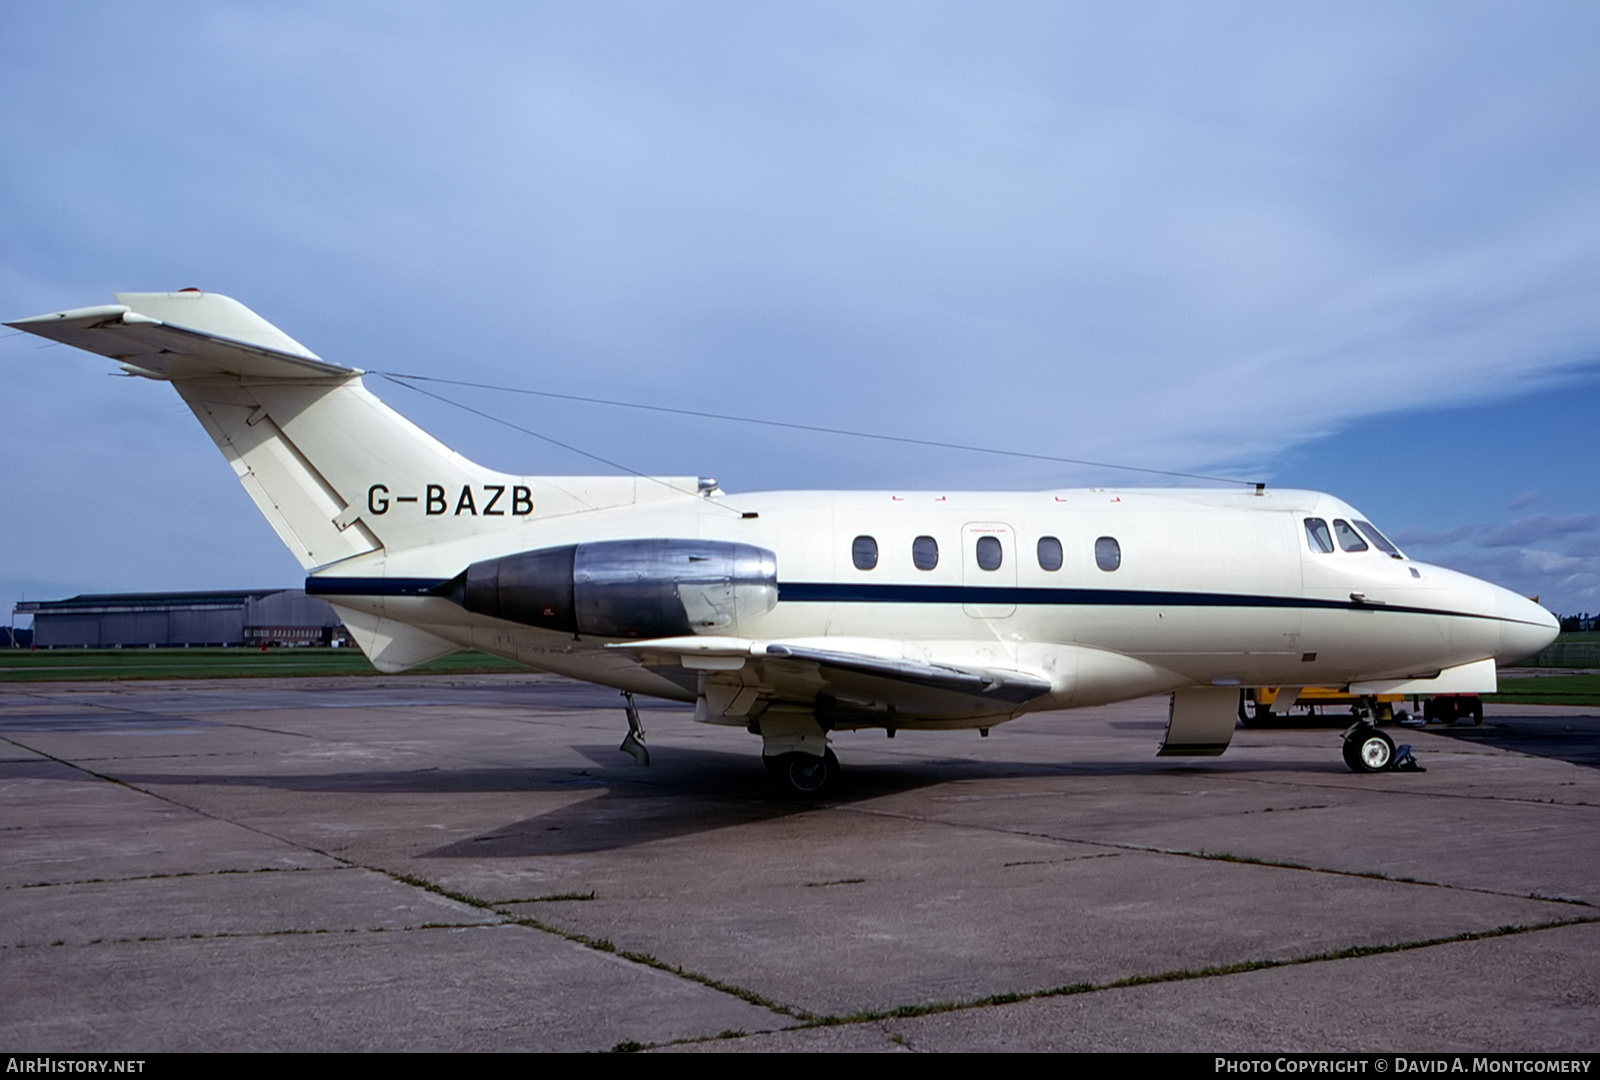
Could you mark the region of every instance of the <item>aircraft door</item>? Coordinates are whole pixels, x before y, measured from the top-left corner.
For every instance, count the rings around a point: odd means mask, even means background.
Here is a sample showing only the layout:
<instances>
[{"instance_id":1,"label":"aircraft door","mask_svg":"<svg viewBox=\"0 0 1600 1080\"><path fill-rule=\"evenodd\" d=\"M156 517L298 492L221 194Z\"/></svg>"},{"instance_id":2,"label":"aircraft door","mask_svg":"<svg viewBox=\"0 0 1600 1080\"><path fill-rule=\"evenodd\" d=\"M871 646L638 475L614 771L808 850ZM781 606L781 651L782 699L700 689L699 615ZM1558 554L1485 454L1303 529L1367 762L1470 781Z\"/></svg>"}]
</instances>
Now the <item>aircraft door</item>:
<instances>
[{"instance_id":1,"label":"aircraft door","mask_svg":"<svg viewBox=\"0 0 1600 1080\"><path fill-rule=\"evenodd\" d=\"M987 522L965 524L962 533L962 578L966 599L963 610L970 616L987 620L1007 618L1014 613L1018 558L1014 531L1006 524Z\"/></svg>"}]
</instances>

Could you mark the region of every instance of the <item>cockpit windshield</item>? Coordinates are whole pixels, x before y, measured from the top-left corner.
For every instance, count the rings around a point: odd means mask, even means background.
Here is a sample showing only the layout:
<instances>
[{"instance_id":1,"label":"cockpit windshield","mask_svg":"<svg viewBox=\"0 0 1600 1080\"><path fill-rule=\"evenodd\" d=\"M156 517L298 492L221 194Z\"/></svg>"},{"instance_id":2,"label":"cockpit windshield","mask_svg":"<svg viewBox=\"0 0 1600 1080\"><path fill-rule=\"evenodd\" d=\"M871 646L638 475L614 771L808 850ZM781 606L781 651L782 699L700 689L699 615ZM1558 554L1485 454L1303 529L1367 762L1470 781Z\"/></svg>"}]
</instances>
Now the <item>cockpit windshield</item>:
<instances>
[{"instance_id":1,"label":"cockpit windshield","mask_svg":"<svg viewBox=\"0 0 1600 1080\"><path fill-rule=\"evenodd\" d=\"M1333 523L1335 533L1341 550L1348 552L1368 551L1368 545L1347 522L1341 519L1336 519Z\"/></svg>"},{"instance_id":2,"label":"cockpit windshield","mask_svg":"<svg viewBox=\"0 0 1600 1080\"><path fill-rule=\"evenodd\" d=\"M1358 519L1353 522L1357 528L1378 549L1394 558L1401 559L1403 555L1378 529L1368 522Z\"/></svg>"}]
</instances>

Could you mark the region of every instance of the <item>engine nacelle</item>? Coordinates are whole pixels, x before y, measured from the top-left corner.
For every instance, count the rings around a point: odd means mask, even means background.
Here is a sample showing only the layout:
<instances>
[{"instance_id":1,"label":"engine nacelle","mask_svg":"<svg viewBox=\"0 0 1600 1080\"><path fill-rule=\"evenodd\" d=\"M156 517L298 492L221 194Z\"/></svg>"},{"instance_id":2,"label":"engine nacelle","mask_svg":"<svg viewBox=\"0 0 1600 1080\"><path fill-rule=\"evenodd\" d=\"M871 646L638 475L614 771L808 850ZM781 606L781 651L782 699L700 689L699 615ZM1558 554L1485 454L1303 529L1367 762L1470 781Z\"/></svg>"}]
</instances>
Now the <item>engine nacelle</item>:
<instances>
[{"instance_id":1,"label":"engine nacelle","mask_svg":"<svg viewBox=\"0 0 1600 1080\"><path fill-rule=\"evenodd\" d=\"M435 591L475 613L572 634L625 638L651 638L725 632L772 609L778 601L775 553L749 544L710 540L647 539L593 542L531 551L473 564L465 572Z\"/></svg>"}]
</instances>

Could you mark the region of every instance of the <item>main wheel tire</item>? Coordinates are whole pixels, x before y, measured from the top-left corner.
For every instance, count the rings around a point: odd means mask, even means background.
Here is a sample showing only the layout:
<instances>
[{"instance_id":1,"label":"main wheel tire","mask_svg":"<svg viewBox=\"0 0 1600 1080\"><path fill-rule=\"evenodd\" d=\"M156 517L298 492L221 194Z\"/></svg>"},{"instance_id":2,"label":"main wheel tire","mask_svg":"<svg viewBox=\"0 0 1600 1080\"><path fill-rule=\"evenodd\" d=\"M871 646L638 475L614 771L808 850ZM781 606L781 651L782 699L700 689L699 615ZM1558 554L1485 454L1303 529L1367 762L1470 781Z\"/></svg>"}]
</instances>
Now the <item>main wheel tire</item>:
<instances>
[{"instance_id":1,"label":"main wheel tire","mask_svg":"<svg viewBox=\"0 0 1600 1080\"><path fill-rule=\"evenodd\" d=\"M833 751L829 748L822 757L798 752L794 752L763 758L767 768L780 793L788 797L802 799L820 798L837 785L841 769L839 762Z\"/></svg>"},{"instance_id":2,"label":"main wheel tire","mask_svg":"<svg viewBox=\"0 0 1600 1080\"><path fill-rule=\"evenodd\" d=\"M1356 734L1345 740L1343 747L1343 756L1348 768L1359 773L1373 773L1385 771L1392 767L1395 756L1395 744L1387 734L1374 728Z\"/></svg>"}]
</instances>

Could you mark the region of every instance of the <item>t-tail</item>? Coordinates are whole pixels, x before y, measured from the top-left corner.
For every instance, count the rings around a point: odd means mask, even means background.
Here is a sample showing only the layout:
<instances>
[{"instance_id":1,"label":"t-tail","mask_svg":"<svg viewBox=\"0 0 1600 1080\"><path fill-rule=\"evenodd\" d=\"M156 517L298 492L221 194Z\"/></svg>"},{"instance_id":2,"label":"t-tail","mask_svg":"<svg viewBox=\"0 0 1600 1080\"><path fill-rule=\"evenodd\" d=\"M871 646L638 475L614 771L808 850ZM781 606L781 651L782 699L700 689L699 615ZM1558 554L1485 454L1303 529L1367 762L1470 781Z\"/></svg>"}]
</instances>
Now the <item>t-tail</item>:
<instances>
[{"instance_id":1,"label":"t-tail","mask_svg":"<svg viewBox=\"0 0 1600 1080\"><path fill-rule=\"evenodd\" d=\"M117 293L118 304L64 311L12 322L9 326L115 359L128 374L171 382L217 444L253 500L300 563L309 570L381 553L390 555L470 537L517 529L537 520L696 492L696 478L540 477L510 475L485 468L451 450L377 399L363 384L361 370L328 363L237 301L218 294L188 290L168 293Z\"/></svg>"}]
</instances>

